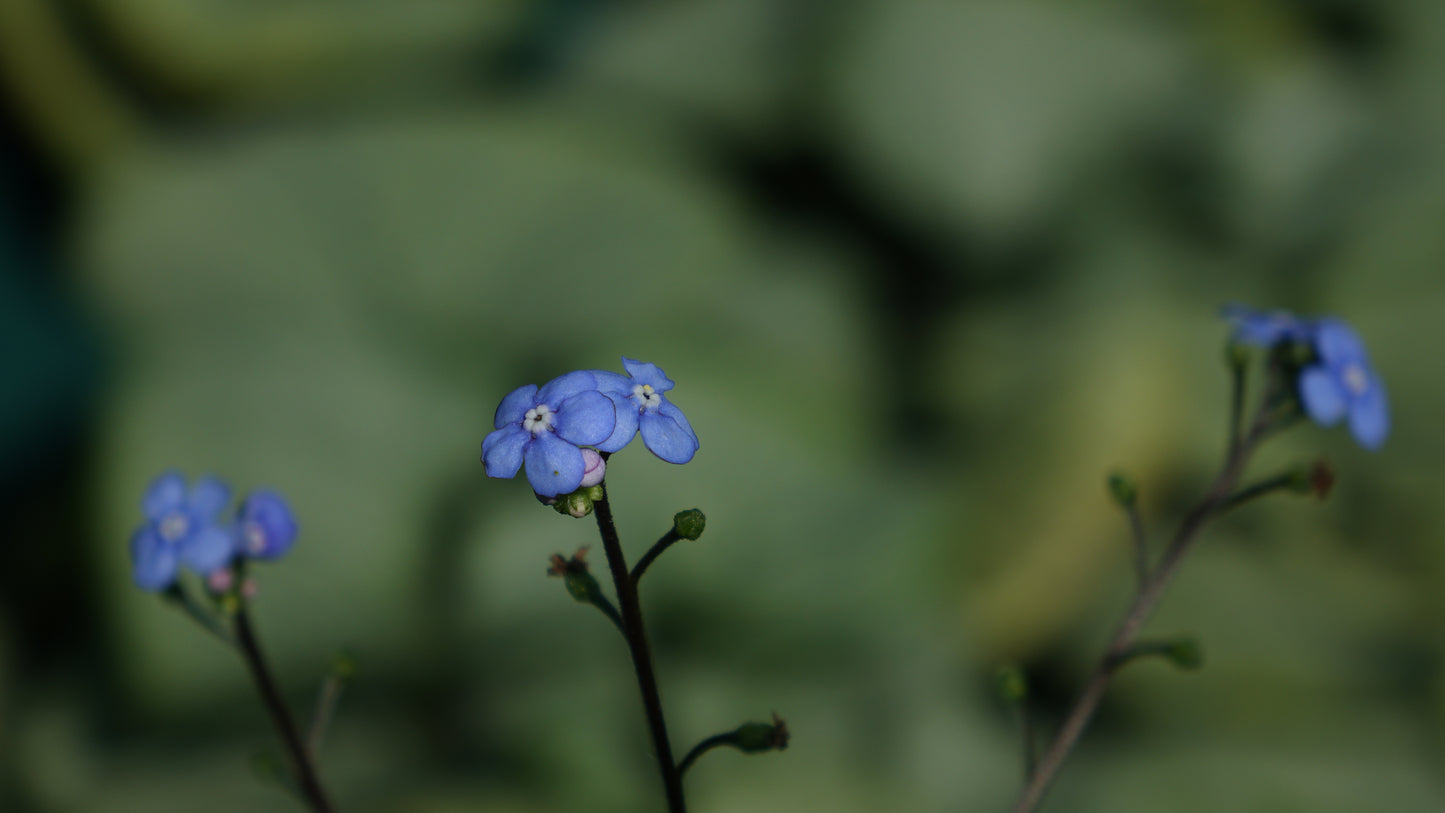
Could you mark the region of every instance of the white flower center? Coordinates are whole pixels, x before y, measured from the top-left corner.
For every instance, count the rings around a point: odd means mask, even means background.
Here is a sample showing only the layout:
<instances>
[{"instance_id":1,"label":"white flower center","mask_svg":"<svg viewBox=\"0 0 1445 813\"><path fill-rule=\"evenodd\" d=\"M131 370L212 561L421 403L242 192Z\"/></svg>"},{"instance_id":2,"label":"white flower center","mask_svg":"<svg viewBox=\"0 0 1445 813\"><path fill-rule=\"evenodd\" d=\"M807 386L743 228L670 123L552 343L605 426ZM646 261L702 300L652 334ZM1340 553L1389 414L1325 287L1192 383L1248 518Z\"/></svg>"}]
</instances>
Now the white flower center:
<instances>
[{"instance_id":1,"label":"white flower center","mask_svg":"<svg viewBox=\"0 0 1445 813\"><path fill-rule=\"evenodd\" d=\"M173 543L185 536L189 529L189 518L183 513L175 512L164 517L159 524L159 531L163 540Z\"/></svg>"},{"instance_id":2,"label":"white flower center","mask_svg":"<svg viewBox=\"0 0 1445 813\"><path fill-rule=\"evenodd\" d=\"M1364 394L1368 387L1368 378L1362 367L1357 364L1348 364L1341 374L1346 387L1353 396L1358 397Z\"/></svg>"},{"instance_id":3,"label":"white flower center","mask_svg":"<svg viewBox=\"0 0 1445 813\"><path fill-rule=\"evenodd\" d=\"M264 529L257 523L251 522L245 524L242 532L246 548L252 555L259 555L265 552L267 545L267 539Z\"/></svg>"},{"instance_id":4,"label":"white flower center","mask_svg":"<svg viewBox=\"0 0 1445 813\"><path fill-rule=\"evenodd\" d=\"M546 404L541 404L527 411L523 423L523 428L530 432L535 436L544 431L550 430L553 424L555 414Z\"/></svg>"},{"instance_id":5,"label":"white flower center","mask_svg":"<svg viewBox=\"0 0 1445 813\"><path fill-rule=\"evenodd\" d=\"M661 396L654 389L651 385L640 384L633 387L632 399L639 404L640 408L647 410L654 411L660 406Z\"/></svg>"}]
</instances>

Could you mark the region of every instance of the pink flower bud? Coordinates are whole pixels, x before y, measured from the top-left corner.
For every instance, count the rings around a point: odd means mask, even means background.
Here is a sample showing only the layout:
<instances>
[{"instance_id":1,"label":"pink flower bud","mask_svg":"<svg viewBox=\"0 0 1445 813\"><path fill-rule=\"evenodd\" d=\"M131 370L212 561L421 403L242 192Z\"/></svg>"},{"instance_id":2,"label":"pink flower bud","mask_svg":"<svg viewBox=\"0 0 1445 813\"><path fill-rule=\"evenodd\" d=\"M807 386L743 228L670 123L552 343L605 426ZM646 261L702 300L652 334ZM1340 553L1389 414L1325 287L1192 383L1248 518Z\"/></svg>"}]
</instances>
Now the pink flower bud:
<instances>
[{"instance_id":1,"label":"pink flower bud","mask_svg":"<svg viewBox=\"0 0 1445 813\"><path fill-rule=\"evenodd\" d=\"M221 568L211 572L206 578L206 583L207 587L212 593L219 594L227 592L231 589L234 581L234 576L233 571L229 568Z\"/></svg>"},{"instance_id":2,"label":"pink flower bud","mask_svg":"<svg viewBox=\"0 0 1445 813\"><path fill-rule=\"evenodd\" d=\"M584 472L579 488L587 488L601 483L605 476L606 463L598 452L590 448L581 448L584 462Z\"/></svg>"}]
</instances>

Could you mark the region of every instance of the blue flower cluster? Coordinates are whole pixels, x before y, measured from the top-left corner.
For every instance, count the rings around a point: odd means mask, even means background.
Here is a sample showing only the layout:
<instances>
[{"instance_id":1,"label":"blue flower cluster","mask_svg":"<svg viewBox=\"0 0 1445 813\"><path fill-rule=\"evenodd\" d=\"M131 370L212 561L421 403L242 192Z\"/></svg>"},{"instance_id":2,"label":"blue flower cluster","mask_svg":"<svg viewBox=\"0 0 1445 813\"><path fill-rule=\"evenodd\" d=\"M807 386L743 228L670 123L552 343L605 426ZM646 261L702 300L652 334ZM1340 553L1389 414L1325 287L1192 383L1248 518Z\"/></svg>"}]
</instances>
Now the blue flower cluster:
<instances>
[{"instance_id":1,"label":"blue flower cluster","mask_svg":"<svg viewBox=\"0 0 1445 813\"><path fill-rule=\"evenodd\" d=\"M181 565L204 577L229 565L235 558L278 559L292 547L299 530L291 509L282 496L270 490L254 490L241 503L233 519L224 519L219 514L230 500L231 490L223 481L209 476L201 477L188 488L183 474L171 470L154 479L141 502L146 521L133 533L130 545L134 582L147 591L162 591L174 584Z\"/></svg>"},{"instance_id":2,"label":"blue flower cluster","mask_svg":"<svg viewBox=\"0 0 1445 813\"><path fill-rule=\"evenodd\" d=\"M1381 447L1390 431L1388 400L1383 386L1371 364L1362 341L1348 323L1333 317L1302 318L1285 311L1265 312L1239 305L1224 308L1224 315L1235 326L1234 340L1246 344L1270 347L1286 343L1300 343L1310 347L1313 359L1299 369L1298 395L1307 414L1320 426L1331 426L1346 418L1352 434L1361 446L1373 451Z\"/></svg>"},{"instance_id":3,"label":"blue flower cluster","mask_svg":"<svg viewBox=\"0 0 1445 813\"><path fill-rule=\"evenodd\" d=\"M541 386L527 385L508 393L494 415L494 430L482 442L482 458L488 477L511 478L525 465L528 482L539 496L552 497L573 492L597 471L581 447L590 446L607 454L620 450L640 434L646 447L662 460L680 465L692 459L700 444L684 413L663 395L675 386L656 365L622 357L626 375L600 370L570 372Z\"/></svg>"}]
</instances>

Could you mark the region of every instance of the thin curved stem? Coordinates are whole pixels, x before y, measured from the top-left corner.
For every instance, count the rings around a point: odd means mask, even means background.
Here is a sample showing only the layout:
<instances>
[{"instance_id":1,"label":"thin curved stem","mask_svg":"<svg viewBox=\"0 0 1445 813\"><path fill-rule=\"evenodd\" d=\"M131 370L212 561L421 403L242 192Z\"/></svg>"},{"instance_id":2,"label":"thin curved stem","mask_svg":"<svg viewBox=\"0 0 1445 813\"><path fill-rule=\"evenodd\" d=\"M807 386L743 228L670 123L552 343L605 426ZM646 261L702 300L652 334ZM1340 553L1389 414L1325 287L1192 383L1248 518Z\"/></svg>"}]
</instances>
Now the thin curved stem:
<instances>
[{"instance_id":1,"label":"thin curved stem","mask_svg":"<svg viewBox=\"0 0 1445 813\"><path fill-rule=\"evenodd\" d=\"M1017 813L1028 813L1036 808L1093 716L1109 686L1116 671L1146 622L1152 615L1183 559L1205 524L1226 507L1250 455L1259 442L1275 428L1267 398L1246 437L1232 437L1224 465L1206 494L1184 519L1160 561L1146 580L1053 740L1030 777L1013 811Z\"/></svg>"},{"instance_id":2,"label":"thin curved stem","mask_svg":"<svg viewBox=\"0 0 1445 813\"><path fill-rule=\"evenodd\" d=\"M668 530L644 555L633 567L630 577L635 586L652 562L656 560L666 549L682 538L674 527Z\"/></svg>"},{"instance_id":3,"label":"thin curved stem","mask_svg":"<svg viewBox=\"0 0 1445 813\"><path fill-rule=\"evenodd\" d=\"M692 748L679 764L678 769L679 774L685 773L699 757L708 751L721 746L737 746L737 731L732 731L714 735L705 739Z\"/></svg>"},{"instance_id":4,"label":"thin curved stem","mask_svg":"<svg viewBox=\"0 0 1445 813\"><path fill-rule=\"evenodd\" d=\"M237 644L250 670L270 716L288 754L293 772L301 793L310 808L317 813L330 813L334 810L322 787L309 750L304 743L266 663L250 621L246 605L243 600L234 617Z\"/></svg>"},{"instance_id":5,"label":"thin curved stem","mask_svg":"<svg viewBox=\"0 0 1445 813\"><path fill-rule=\"evenodd\" d=\"M605 615L621 634L626 638L627 633L620 615L615 606L604 596L598 595L589 602Z\"/></svg>"},{"instance_id":6,"label":"thin curved stem","mask_svg":"<svg viewBox=\"0 0 1445 813\"><path fill-rule=\"evenodd\" d=\"M656 757L662 777L670 813L685 813L686 808L681 781L681 774L674 762L645 631L635 582L629 573L611 512L604 481L602 498L594 501L594 510L616 591L622 619L622 626L637 677Z\"/></svg>"}]
</instances>

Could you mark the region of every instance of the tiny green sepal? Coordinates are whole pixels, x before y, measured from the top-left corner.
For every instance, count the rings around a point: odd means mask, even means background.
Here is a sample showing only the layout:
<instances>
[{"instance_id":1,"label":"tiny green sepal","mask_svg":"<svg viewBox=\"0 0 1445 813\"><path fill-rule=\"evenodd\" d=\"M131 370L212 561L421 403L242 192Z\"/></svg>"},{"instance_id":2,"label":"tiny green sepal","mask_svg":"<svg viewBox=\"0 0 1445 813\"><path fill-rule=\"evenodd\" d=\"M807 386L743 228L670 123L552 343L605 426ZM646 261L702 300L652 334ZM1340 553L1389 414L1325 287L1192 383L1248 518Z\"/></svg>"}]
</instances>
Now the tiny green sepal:
<instances>
[{"instance_id":1,"label":"tiny green sepal","mask_svg":"<svg viewBox=\"0 0 1445 813\"><path fill-rule=\"evenodd\" d=\"M1020 703L1027 699L1028 693L1027 679L1022 669L1014 664L1007 664L998 668L995 674L995 686L1000 696L1011 703Z\"/></svg>"},{"instance_id":2,"label":"tiny green sepal","mask_svg":"<svg viewBox=\"0 0 1445 813\"><path fill-rule=\"evenodd\" d=\"M705 516L701 510L695 508L679 512L674 517L674 530L678 537L689 540L695 540L699 539L705 528L706 521Z\"/></svg>"},{"instance_id":3,"label":"tiny green sepal","mask_svg":"<svg viewBox=\"0 0 1445 813\"><path fill-rule=\"evenodd\" d=\"M758 753L774 750L785 750L791 737L785 722L774 712L772 723L752 722L743 724L733 732L733 745L745 753Z\"/></svg>"},{"instance_id":4,"label":"tiny green sepal","mask_svg":"<svg viewBox=\"0 0 1445 813\"><path fill-rule=\"evenodd\" d=\"M1131 477L1118 471L1109 475L1107 483L1108 489L1112 498L1120 507L1128 509L1133 507L1137 499L1137 489Z\"/></svg>"}]
</instances>

